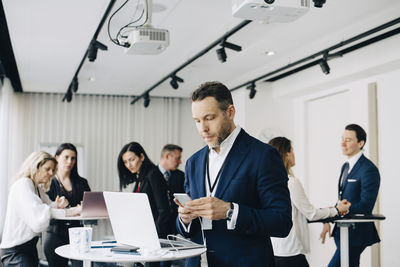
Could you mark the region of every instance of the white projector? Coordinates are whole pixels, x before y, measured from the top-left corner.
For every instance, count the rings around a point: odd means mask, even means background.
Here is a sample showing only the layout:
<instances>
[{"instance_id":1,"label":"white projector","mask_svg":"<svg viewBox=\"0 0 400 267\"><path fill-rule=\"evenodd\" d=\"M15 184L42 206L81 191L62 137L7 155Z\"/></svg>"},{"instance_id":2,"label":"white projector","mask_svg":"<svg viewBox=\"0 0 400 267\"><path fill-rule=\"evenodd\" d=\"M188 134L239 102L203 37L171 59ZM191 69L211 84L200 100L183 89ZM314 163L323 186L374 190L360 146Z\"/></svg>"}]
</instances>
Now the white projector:
<instances>
[{"instance_id":1,"label":"white projector","mask_svg":"<svg viewBox=\"0 0 400 267\"><path fill-rule=\"evenodd\" d=\"M273 22L289 22L293 21L297 19L309 11L309 0L277 0L273 1L265 0L232 0L232 13L234 17L250 20L260 21L264 21L268 23ZM271 4L267 4L267 2L275 2Z\"/></svg>"},{"instance_id":2,"label":"white projector","mask_svg":"<svg viewBox=\"0 0 400 267\"><path fill-rule=\"evenodd\" d=\"M140 54L145 55L158 54L165 50L169 45L169 34L168 30L149 27L143 26L145 27L139 27L134 29L129 35L127 41L130 46L124 49L127 54Z\"/></svg>"}]
</instances>

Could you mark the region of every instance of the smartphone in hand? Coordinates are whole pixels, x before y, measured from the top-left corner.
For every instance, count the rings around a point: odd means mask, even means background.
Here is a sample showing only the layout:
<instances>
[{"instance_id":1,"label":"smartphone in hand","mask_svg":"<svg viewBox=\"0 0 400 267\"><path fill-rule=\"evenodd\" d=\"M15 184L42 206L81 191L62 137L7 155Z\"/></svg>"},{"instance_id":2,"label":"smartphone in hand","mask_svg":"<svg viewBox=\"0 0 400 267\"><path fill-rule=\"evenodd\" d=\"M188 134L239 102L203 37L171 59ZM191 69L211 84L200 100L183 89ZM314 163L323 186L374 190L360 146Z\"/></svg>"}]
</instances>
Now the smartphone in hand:
<instances>
[{"instance_id":1,"label":"smartphone in hand","mask_svg":"<svg viewBox=\"0 0 400 267\"><path fill-rule=\"evenodd\" d=\"M184 193L175 193L173 194L176 199L182 204L183 207L187 202L192 200L190 196L188 194Z\"/></svg>"}]
</instances>

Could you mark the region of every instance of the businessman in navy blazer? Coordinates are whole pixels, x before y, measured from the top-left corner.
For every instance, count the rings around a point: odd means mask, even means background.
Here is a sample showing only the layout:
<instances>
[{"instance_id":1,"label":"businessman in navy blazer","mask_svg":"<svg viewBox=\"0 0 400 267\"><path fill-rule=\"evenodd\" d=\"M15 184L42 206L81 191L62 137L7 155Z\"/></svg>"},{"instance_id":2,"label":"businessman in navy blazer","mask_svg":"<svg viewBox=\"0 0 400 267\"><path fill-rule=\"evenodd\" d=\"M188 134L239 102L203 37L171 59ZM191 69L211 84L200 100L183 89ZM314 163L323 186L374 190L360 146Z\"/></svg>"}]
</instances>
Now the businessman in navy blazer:
<instances>
[{"instance_id":1,"label":"businessman in navy blazer","mask_svg":"<svg viewBox=\"0 0 400 267\"><path fill-rule=\"evenodd\" d=\"M346 125L341 144L343 154L349 157L342 167L338 185L338 197L339 201L345 199L351 203L349 214L371 214L376 201L380 183L380 175L378 169L370 160L365 157L361 151L365 144L367 135L363 128L355 124ZM349 266L353 267L359 266L360 256L366 247L371 245L380 241L374 222L369 223L356 223L354 228L349 227ZM337 248L333 257L328 266L331 267L340 267L340 232L335 225L333 233ZM321 235L325 236L326 232L329 232L329 224L325 224L324 229Z\"/></svg>"},{"instance_id":2,"label":"businessman in navy blazer","mask_svg":"<svg viewBox=\"0 0 400 267\"><path fill-rule=\"evenodd\" d=\"M218 82L209 82L202 85L192 95L192 115L199 133L208 145L196 153L186 162L185 175L185 189L192 199L184 207L180 206L178 212L177 226L180 233L198 243L203 243L203 233L207 248L207 261L209 267L238 266L274 266L274 257L269 236L280 237L287 236L292 226L290 197L287 185L287 175L281 159L277 151L268 145L250 136L242 129L234 124L235 109L230 91L222 84ZM186 266L199 266L199 257L186 260Z\"/></svg>"}]
</instances>

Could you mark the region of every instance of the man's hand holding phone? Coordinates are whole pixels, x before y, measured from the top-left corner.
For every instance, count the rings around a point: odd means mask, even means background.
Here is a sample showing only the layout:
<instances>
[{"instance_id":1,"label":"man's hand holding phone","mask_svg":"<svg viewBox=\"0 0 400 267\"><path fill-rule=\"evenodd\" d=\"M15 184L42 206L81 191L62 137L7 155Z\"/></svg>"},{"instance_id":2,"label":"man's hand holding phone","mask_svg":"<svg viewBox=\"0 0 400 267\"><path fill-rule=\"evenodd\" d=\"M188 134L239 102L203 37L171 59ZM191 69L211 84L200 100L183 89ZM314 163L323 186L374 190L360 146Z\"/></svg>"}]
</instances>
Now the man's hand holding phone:
<instances>
[{"instance_id":1,"label":"man's hand holding phone","mask_svg":"<svg viewBox=\"0 0 400 267\"><path fill-rule=\"evenodd\" d=\"M178 209L179 216L182 222L186 224L186 225L190 223L193 219L197 218L197 215L191 214L191 212L183 207L187 204L186 203L192 200L189 195L188 195L184 193L174 193L174 202L179 206Z\"/></svg>"}]
</instances>

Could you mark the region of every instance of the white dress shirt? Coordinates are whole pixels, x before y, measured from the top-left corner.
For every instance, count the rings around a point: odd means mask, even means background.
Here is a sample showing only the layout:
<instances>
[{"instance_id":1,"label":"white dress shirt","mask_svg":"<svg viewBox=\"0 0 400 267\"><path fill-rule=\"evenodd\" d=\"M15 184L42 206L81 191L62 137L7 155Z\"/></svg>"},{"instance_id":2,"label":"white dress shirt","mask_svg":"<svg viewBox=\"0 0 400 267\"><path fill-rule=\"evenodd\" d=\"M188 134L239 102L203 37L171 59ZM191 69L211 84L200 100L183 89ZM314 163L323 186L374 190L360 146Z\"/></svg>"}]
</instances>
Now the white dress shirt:
<instances>
[{"instance_id":1,"label":"white dress shirt","mask_svg":"<svg viewBox=\"0 0 400 267\"><path fill-rule=\"evenodd\" d=\"M274 254L276 256L288 257L300 254L305 254L310 252L310 247L309 232L307 220L316 220L336 216L338 211L334 207L317 209L311 204L304 191L304 189L299 179L293 176L289 176L288 186L290 193L292 208L292 216L293 226L288 236L284 238L271 238Z\"/></svg>"},{"instance_id":2,"label":"white dress shirt","mask_svg":"<svg viewBox=\"0 0 400 267\"><path fill-rule=\"evenodd\" d=\"M347 159L347 161L349 164L349 168L348 173L350 173L352 169L355 165L359 159L362 155L363 154L362 151L359 151L357 154Z\"/></svg>"},{"instance_id":3,"label":"white dress shirt","mask_svg":"<svg viewBox=\"0 0 400 267\"><path fill-rule=\"evenodd\" d=\"M14 182L10 188L8 199L6 216L5 221L1 245L0 248L10 248L24 243L39 235L43 231L46 229L49 224L51 217L65 217L65 209L55 209L56 203L51 201L41 186L37 190L32 180L28 178L20 178Z\"/></svg>"}]
</instances>

